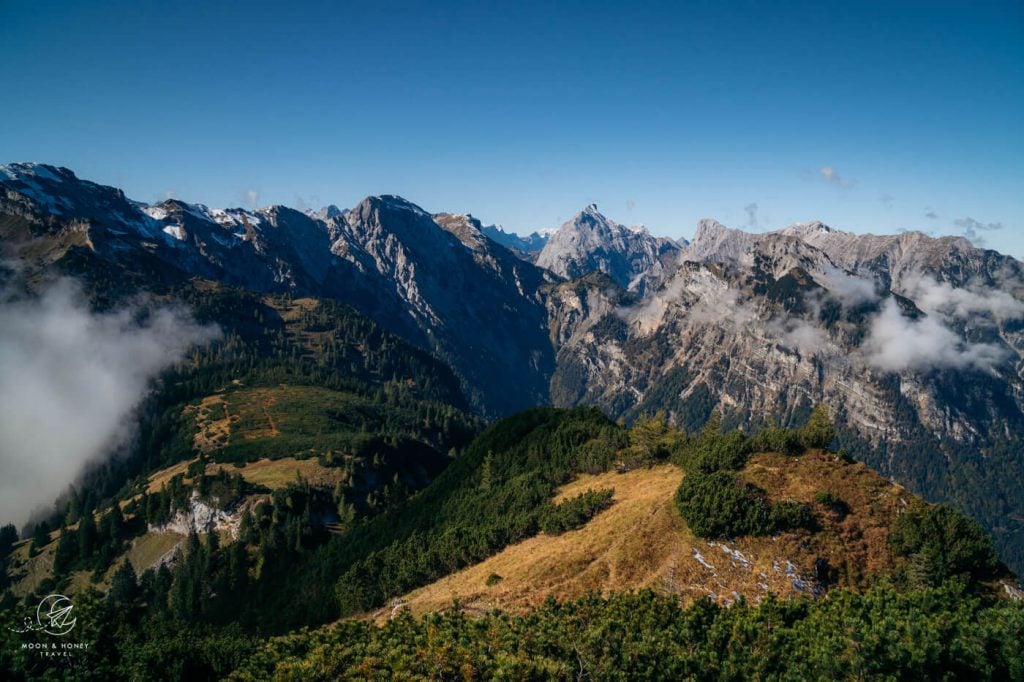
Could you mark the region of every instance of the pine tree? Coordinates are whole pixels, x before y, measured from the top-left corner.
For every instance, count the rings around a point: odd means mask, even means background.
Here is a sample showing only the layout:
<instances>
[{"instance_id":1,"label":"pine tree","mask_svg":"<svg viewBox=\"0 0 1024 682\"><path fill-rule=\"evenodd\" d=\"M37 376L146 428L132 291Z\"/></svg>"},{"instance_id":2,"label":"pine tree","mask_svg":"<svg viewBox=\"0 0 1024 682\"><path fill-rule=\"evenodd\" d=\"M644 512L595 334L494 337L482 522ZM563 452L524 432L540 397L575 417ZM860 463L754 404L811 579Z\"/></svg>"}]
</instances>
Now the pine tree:
<instances>
[{"instance_id":1,"label":"pine tree","mask_svg":"<svg viewBox=\"0 0 1024 682\"><path fill-rule=\"evenodd\" d=\"M230 544L228 551L227 576L227 586L229 591L233 593L241 592L247 584L248 577L247 566L247 556L245 548L240 541Z\"/></svg>"},{"instance_id":2,"label":"pine tree","mask_svg":"<svg viewBox=\"0 0 1024 682\"><path fill-rule=\"evenodd\" d=\"M31 547L32 551L37 551L50 542L49 533L49 526L46 521L44 521L37 524L34 529Z\"/></svg>"},{"instance_id":3,"label":"pine tree","mask_svg":"<svg viewBox=\"0 0 1024 682\"><path fill-rule=\"evenodd\" d=\"M129 604L134 601L138 591L138 586L136 573L130 561L124 560L120 567L115 573L111 581L111 585L107 595L107 599L112 602L118 604Z\"/></svg>"},{"instance_id":4,"label":"pine tree","mask_svg":"<svg viewBox=\"0 0 1024 682\"><path fill-rule=\"evenodd\" d=\"M124 536L124 528L125 520L120 506L116 501L111 507L110 511L103 518L104 541L114 547L118 547Z\"/></svg>"},{"instance_id":5,"label":"pine tree","mask_svg":"<svg viewBox=\"0 0 1024 682\"><path fill-rule=\"evenodd\" d=\"M337 508L339 519L339 524L346 530L350 529L355 521L356 517L356 510L354 505L348 502L342 497L338 504Z\"/></svg>"},{"instance_id":6,"label":"pine tree","mask_svg":"<svg viewBox=\"0 0 1024 682\"><path fill-rule=\"evenodd\" d=\"M92 512L87 512L82 515L77 533L79 544L79 550L78 554L81 559L86 560L93 554L97 544L97 528Z\"/></svg>"},{"instance_id":7,"label":"pine tree","mask_svg":"<svg viewBox=\"0 0 1024 682\"><path fill-rule=\"evenodd\" d=\"M827 409L824 405L819 404L812 412L807 422L800 431L801 439L807 448L827 448L836 437L836 431L830 418Z\"/></svg>"},{"instance_id":8,"label":"pine tree","mask_svg":"<svg viewBox=\"0 0 1024 682\"><path fill-rule=\"evenodd\" d=\"M65 527L61 530L54 556L53 569L55 575L61 575L67 572L71 567L79 555L79 546L75 535L76 533Z\"/></svg>"},{"instance_id":9,"label":"pine tree","mask_svg":"<svg viewBox=\"0 0 1024 682\"><path fill-rule=\"evenodd\" d=\"M493 452L489 450L485 456L481 466L481 477L480 488L485 491L489 491L494 483L493 478Z\"/></svg>"},{"instance_id":10,"label":"pine tree","mask_svg":"<svg viewBox=\"0 0 1024 682\"><path fill-rule=\"evenodd\" d=\"M18 534L14 524L7 524L0 528L0 559L5 558L10 552L14 544L18 539Z\"/></svg>"}]
</instances>

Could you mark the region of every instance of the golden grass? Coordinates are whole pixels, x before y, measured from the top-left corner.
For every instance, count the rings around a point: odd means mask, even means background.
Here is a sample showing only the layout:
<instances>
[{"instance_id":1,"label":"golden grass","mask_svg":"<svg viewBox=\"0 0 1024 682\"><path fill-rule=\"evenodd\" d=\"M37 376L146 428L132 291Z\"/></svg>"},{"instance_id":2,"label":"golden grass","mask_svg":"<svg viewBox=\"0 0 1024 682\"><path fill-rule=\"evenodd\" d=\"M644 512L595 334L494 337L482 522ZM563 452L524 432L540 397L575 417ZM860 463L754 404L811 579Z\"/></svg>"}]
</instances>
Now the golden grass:
<instances>
[{"instance_id":1,"label":"golden grass","mask_svg":"<svg viewBox=\"0 0 1024 682\"><path fill-rule=\"evenodd\" d=\"M197 427L197 431L193 438L193 447L200 452L207 453L222 447L227 444L230 434L231 424L238 421L239 417L230 413L223 394L218 393L203 398L197 406L188 406L184 409L186 414L192 413Z\"/></svg>"},{"instance_id":2,"label":"golden grass","mask_svg":"<svg viewBox=\"0 0 1024 682\"><path fill-rule=\"evenodd\" d=\"M415 613L442 609L458 598L466 608L484 610L499 607L521 610L537 605L549 594L561 599L576 596L591 589L605 591L647 586L659 586L673 556L679 552L681 537L687 533L684 524L672 508L671 499L682 478L682 472L674 467L666 465L620 474L583 475L560 490L557 499L573 496L589 488L598 489L615 488L612 507L599 514L584 527L558 536L539 535L507 548L495 556L413 592L405 599ZM493 573L502 579L491 587L485 583Z\"/></svg>"},{"instance_id":3,"label":"golden grass","mask_svg":"<svg viewBox=\"0 0 1024 682\"><path fill-rule=\"evenodd\" d=\"M132 566L139 575L149 568L154 567L158 560L182 541L184 536L174 533L165 533L147 532L133 541L131 547L125 554L126 559L131 562ZM120 563L116 561L116 566L111 568L110 576Z\"/></svg>"},{"instance_id":4,"label":"golden grass","mask_svg":"<svg viewBox=\"0 0 1024 682\"><path fill-rule=\"evenodd\" d=\"M825 559L840 572L840 583L859 588L871 574L890 571L895 564L888 545L889 527L899 512L908 506L914 497L902 487L885 479L862 463L847 464L837 461L835 456L821 451L813 451L796 458L766 453L753 456L745 469L744 478L767 491L772 502L788 499L812 505L822 526L820 531L811 535L784 534L778 539L784 551L795 552L798 544L803 546L803 554ZM815 503L816 493L825 491L834 493L850 510L846 515L835 514Z\"/></svg>"},{"instance_id":5,"label":"golden grass","mask_svg":"<svg viewBox=\"0 0 1024 682\"><path fill-rule=\"evenodd\" d=\"M239 473L248 483L265 486L271 489L280 489L295 481L298 475L316 487L332 487L344 477L344 470L336 467L323 467L316 458L302 459L288 457L273 460L263 459L248 463L240 468L233 465L211 464L207 467L207 474L213 474L222 468L231 473Z\"/></svg>"},{"instance_id":6,"label":"golden grass","mask_svg":"<svg viewBox=\"0 0 1024 682\"><path fill-rule=\"evenodd\" d=\"M47 545L34 557L29 557L30 539L18 544L11 555L8 573L12 580L9 590L17 597L21 597L34 591L45 578L50 576L57 543L52 541ZM54 532L50 537L58 537L60 533Z\"/></svg>"},{"instance_id":7,"label":"golden grass","mask_svg":"<svg viewBox=\"0 0 1024 682\"><path fill-rule=\"evenodd\" d=\"M283 321L288 322L293 322L299 319L302 313L316 310L321 305L317 299L308 297L292 299L286 304L271 297L266 297L262 302L278 311Z\"/></svg>"},{"instance_id":8,"label":"golden grass","mask_svg":"<svg viewBox=\"0 0 1024 682\"><path fill-rule=\"evenodd\" d=\"M151 494L159 491L163 485L176 475L185 473L190 465L196 461L196 457L189 460L183 461L155 473L149 477L149 482L147 486L147 492Z\"/></svg>"},{"instance_id":9,"label":"golden grass","mask_svg":"<svg viewBox=\"0 0 1024 682\"><path fill-rule=\"evenodd\" d=\"M560 600L574 598L592 590L603 593L648 587L681 597L685 603L707 596L726 604L741 596L756 602L769 592L782 596L805 594L812 588L801 579L811 576L816 559L823 558L838 572L838 584L858 588L869 574L891 569L893 561L888 549L887 526L912 496L860 464L847 465L824 453L809 453L800 459L765 453L753 456L743 476L769 490L772 500L787 499L812 504L823 528L817 532L797 531L770 537L746 537L720 543L696 538L679 515L673 499L684 473L670 464L627 472L581 476L557 491L556 502L589 489L615 489L613 504L580 529L557 536L539 535L509 547L492 557L410 593L403 600L415 614L446 609L455 598L468 611L484 612L496 607L521 612L540 604L549 594ZM843 519L813 503L818 490L830 490L850 505L850 513ZM491 575L501 576L499 581L486 585ZM387 619L391 609L375 615Z\"/></svg>"}]
</instances>

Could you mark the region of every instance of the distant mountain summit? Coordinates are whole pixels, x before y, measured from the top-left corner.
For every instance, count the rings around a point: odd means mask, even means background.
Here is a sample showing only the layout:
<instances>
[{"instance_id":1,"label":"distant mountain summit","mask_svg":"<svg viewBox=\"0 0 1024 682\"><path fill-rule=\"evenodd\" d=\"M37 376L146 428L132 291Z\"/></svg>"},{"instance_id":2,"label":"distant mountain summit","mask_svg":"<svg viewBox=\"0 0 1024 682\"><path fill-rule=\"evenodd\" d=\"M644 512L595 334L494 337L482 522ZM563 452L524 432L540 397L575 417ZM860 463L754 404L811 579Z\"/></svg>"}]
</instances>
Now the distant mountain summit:
<instances>
[{"instance_id":1,"label":"distant mountain summit","mask_svg":"<svg viewBox=\"0 0 1024 682\"><path fill-rule=\"evenodd\" d=\"M216 209L172 199L152 206L128 200L121 190L81 180L68 170L35 164L0 165L0 215L9 216L0 227L0 244L7 256L31 261L38 265L85 260L94 264L74 266L89 273L115 267L125 271L117 286L147 288L202 277L258 292L321 296L343 300L390 330L437 354L457 372L471 401L480 412L497 416L547 401L547 382L553 370L553 353L546 332L546 311L538 288L555 278L481 235L479 223L469 218L461 227L447 217L440 218L447 228L416 204L394 195L370 196L348 211L327 208L313 216L279 205L254 210Z\"/></svg>"},{"instance_id":2,"label":"distant mountain summit","mask_svg":"<svg viewBox=\"0 0 1024 682\"><path fill-rule=\"evenodd\" d=\"M661 257L680 248L671 240L651 236L644 228L634 229L615 223L599 212L594 203L579 212L552 235L537 258L537 265L568 279L574 279L595 271L603 272L622 287L642 290L647 277L659 275L662 270Z\"/></svg>"},{"instance_id":3,"label":"distant mountain summit","mask_svg":"<svg viewBox=\"0 0 1024 682\"><path fill-rule=\"evenodd\" d=\"M534 260L547 243L554 230L549 228L535 231L524 237L519 236L518 234L506 232L501 225L482 226L482 232L489 238L499 244L519 253L528 260Z\"/></svg>"}]
</instances>

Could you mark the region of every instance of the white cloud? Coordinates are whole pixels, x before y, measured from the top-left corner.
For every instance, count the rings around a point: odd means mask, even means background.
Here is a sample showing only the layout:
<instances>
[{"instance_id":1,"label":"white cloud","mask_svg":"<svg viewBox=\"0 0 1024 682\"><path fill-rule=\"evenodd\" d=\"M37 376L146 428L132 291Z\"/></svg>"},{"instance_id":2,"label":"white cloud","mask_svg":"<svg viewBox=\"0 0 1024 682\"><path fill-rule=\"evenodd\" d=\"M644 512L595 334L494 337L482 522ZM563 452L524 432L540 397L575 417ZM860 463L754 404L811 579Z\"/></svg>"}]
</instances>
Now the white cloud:
<instances>
[{"instance_id":1,"label":"white cloud","mask_svg":"<svg viewBox=\"0 0 1024 682\"><path fill-rule=\"evenodd\" d=\"M823 329L797 317L787 317L772 319L765 328L769 336L777 339L784 345L796 349L803 355L815 355L823 352L828 348L830 341L827 332Z\"/></svg>"},{"instance_id":2,"label":"white cloud","mask_svg":"<svg viewBox=\"0 0 1024 682\"><path fill-rule=\"evenodd\" d=\"M998 320L1017 319L1024 317L1024 303L1016 299L1006 291L987 287L954 287L948 283L938 281L930 276L906 277L903 282L903 294L912 300L924 311L950 317L966 318L979 313L988 313Z\"/></svg>"},{"instance_id":3,"label":"white cloud","mask_svg":"<svg viewBox=\"0 0 1024 682\"><path fill-rule=\"evenodd\" d=\"M833 166L827 165L819 169L819 175L826 181L837 185L843 188L852 188L856 183L854 180L842 177L839 174Z\"/></svg>"},{"instance_id":4,"label":"white cloud","mask_svg":"<svg viewBox=\"0 0 1024 682\"><path fill-rule=\"evenodd\" d=\"M857 306L878 299L875 281L849 274L837 267L830 266L825 269L824 275L825 279L824 286L847 306Z\"/></svg>"},{"instance_id":5,"label":"white cloud","mask_svg":"<svg viewBox=\"0 0 1024 682\"><path fill-rule=\"evenodd\" d=\"M151 381L162 370L180 360L191 346L210 341L219 333L216 328L198 325L186 312L176 307L155 306L143 301L114 312L92 313L78 285L71 279L60 279L48 286L37 298L15 294L13 286L0 293L0 522L22 524L40 507L50 503L81 474L86 464L112 455L131 438L130 415L149 390Z\"/></svg>"},{"instance_id":6,"label":"white cloud","mask_svg":"<svg viewBox=\"0 0 1024 682\"><path fill-rule=\"evenodd\" d=\"M708 325L719 326L737 333L746 330L760 318L756 307L740 299L740 293L719 280L712 278L694 281L684 276L673 279L663 288L653 292L636 305L616 309L614 313L642 335L658 329L666 318L667 311L677 309L687 327Z\"/></svg>"},{"instance_id":7,"label":"white cloud","mask_svg":"<svg viewBox=\"0 0 1024 682\"><path fill-rule=\"evenodd\" d=\"M922 370L936 368L971 368L990 370L1007 358L1007 351L994 344L965 342L935 315L929 315L915 320L904 316L895 300L890 298L883 304L881 312L872 320L868 335L861 347L861 353L868 364L884 371Z\"/></svg>"}]
</instances>

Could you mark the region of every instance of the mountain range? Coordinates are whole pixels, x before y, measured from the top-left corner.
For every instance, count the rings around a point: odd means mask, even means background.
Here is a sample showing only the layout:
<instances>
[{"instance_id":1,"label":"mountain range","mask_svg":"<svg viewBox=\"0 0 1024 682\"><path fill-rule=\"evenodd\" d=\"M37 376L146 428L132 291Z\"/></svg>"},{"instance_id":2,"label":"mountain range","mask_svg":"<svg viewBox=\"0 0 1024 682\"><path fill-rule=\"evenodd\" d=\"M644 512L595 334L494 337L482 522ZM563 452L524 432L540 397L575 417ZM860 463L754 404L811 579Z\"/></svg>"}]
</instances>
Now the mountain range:
<instances>
[{"instance_id":1,"label":"mountain range","mask_svg":"<svg viewBox=\"0 0 1024 682\"><path fill-rule=\"evenodd\" d=\"M80 179L69 169L37 164L0 165L0 245L5 256L31 272L51 268L86 280L97 304L145 292L168 292L202 279L262 295L310 296L347 303L385 330L432 354L451 368L472 411L488 420L536 405L592 405L628 422L663 411L671 424L695 431L717 411L728 427L802 424L816 404L826 404L838 428L838 445L887 477L934 501L952 502L992 531L1002 558L1017 571L1024 569L1024 279L1021 262L955 237L932 238L917 231L885 236L851 234L814 222L762 234L730 229L712 220L700 221L690 242L654 237L645 229L619 225L589 205L556 230L521 238L462 214L431 213L398 196L369 196L353 208L302 212L285 207L216 209L173 199L150 205L128 199L122 191Z\"/></svg>"}]
</instances>

